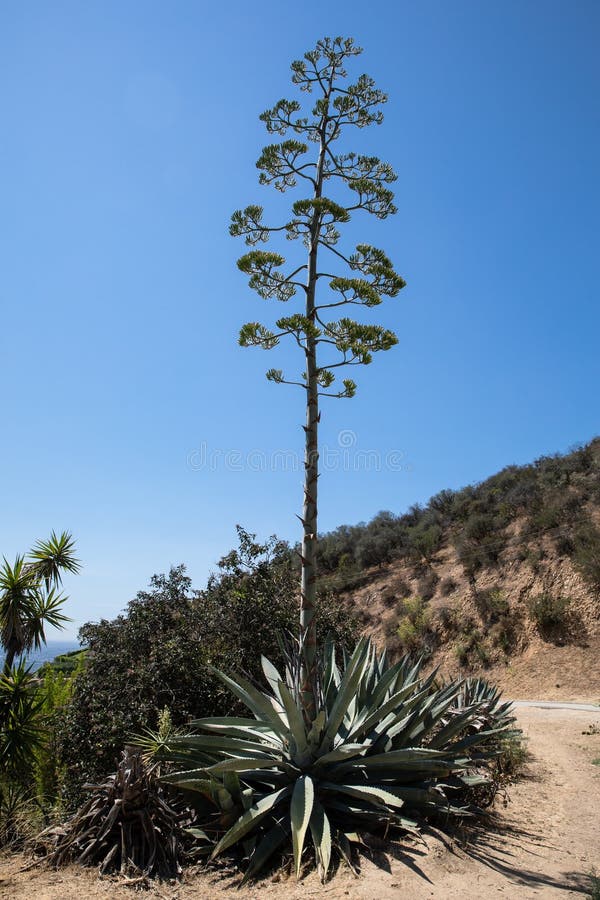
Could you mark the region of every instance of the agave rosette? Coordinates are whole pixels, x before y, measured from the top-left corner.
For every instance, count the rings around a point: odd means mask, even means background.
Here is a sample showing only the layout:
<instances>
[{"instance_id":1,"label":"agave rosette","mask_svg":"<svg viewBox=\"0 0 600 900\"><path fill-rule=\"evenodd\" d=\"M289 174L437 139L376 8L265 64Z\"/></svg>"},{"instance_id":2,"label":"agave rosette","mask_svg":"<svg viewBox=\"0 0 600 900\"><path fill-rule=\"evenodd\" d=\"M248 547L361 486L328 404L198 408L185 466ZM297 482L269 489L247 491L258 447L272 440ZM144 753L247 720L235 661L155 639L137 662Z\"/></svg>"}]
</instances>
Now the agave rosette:
<instances>
[{"instance_id":1,"label":"agave rosette","mask_svg":"<svg viewBox=\"0 0 600 900\"><path fill-rule=\"evenodd\" d=\"M360 840L358 835L392 825L415 831L418 818L435 812L466 813L465 808L451 801L455 789L484 780L470 769L490 754L489 739L507 726L469 729L486 699L461 706L461 681L434 687L435 672L423 678L420 664L406 657L393 666L363 638L339 670L333 645L326 646L319 663L317 715L308 723L303 715L298 679L290 667L284 676L263 657L263 670L269 689L260 690L246 678L217 673L227 687L251 711L253 718L228 717L201 719L189 723L196 733L173 736L159 755L179 767L164 779L182 789L198 792L220 809L212 823L234 819L214 847L213 857L240 842L248 859L246 879L258 872L275 852L291 838L297 876L307 835L312 836L318 868L324 880L329 870L333 845L351 862L351 842Z\"/></svg>"}]
</instances>

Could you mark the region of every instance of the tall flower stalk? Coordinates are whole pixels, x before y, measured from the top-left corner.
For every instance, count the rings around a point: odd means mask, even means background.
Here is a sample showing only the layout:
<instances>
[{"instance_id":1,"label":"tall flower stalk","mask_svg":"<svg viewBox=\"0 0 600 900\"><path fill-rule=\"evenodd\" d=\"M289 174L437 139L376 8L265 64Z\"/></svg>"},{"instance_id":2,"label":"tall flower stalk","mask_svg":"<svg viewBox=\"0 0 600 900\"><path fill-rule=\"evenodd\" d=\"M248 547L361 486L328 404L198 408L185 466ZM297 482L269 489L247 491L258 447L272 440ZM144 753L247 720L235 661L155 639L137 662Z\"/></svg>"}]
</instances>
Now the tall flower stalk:
<instances>
[{"instance_id":1,"label":"tall flower stalk","mask_svg":"<svg viewBox=\"0 0 600 900\"><path fill-rule=\"evenodd\" d=\"M303 654L302 689L304 711L308 721L316 714L314 681L316 652L315 604L317 580L317 556L320 397L351 398L357 386L349 377L336 384L337 369L369 364L376 351L388 350L398 342L395 333L381 326L332 316L350 306L369 308L380 304L384 296L396 296L405 283L382 250L361 242L350 252L339 248L340 227L350 222L352 213L362 210L382 219L396 212L389 186L397 177L390 166L375 156L336 152L336 142L352 127L361 128L382 122L381 106L388 99L367 74L350 83L345 67L346 61L362 52L351 39L338 37L319 40L315 48L292 64L292 81L302 93L315 96L313 106L306 112L297 100L280 100L260 116L268 132L285 139L264 148L257 162L260 184L272 185L281 192L296 188L308 191L291 204L291 218L274 226L263 223L263 207L252 205L233 213L230 234L244 237L247 245L254 247L277 237L303 243L304 255L290 263L280 252L252 249L238 260L238 268L249 276L249 285L262 297L287 303L298 293L303 301L302 309L277 319L273 328L254 321L241 327L239 344L272 350L285 337L293 338L303 354L305 368L297 377L285 375L281 369L269 368L267 378L274 383L300 386L305 396L304 494L301 520L302 528L300 603L300 632Z\"/></svg>"}]
</instances>

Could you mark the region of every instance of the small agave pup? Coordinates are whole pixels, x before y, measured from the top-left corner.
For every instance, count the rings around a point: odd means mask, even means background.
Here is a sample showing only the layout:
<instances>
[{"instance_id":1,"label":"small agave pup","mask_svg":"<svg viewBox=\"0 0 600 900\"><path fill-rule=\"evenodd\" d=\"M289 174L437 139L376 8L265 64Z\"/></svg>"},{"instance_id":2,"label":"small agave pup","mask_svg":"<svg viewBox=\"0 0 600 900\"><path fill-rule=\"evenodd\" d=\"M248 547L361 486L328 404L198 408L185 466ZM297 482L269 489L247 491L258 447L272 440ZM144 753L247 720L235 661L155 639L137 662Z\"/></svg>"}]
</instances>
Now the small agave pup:
<instances>
[{"instance_id":1,"label":"small agave pup","mask_svg":"<svg viewBox=\"0 0 600 900\"><path fill-rule=\"evenodd\" d=\"M289 265L279 252L252 249L238 260L240 270L250 276L249 284L261 297L287 303L300 291L303 302L302 309L277 319L274 330L254 321L242 326L239 339L240 345L273 349L283 337L292 337L304 356L304 371L296 378L287 378L280 369L269 369L266 377L274 383L298 385L304 392L306 402L304 499L302 517L300 620L302 648L303 708L308 721L314 716L316 706L312 688L317 647L315 622L319 397L350 398L357 388L353 381L345 378L339 391L334 384L336 369L369 364L375 351L388 350L398 342L395 333L378 325L360 323L345 316L332 320L331 314L353 306L367 310L380 304L384 296L396 296L405 284L383 251L362 242L351 253L339 248L340 226L349 222L353 212L362 210L382 219L396 212L389 184L397 179L391 167L373 156L336 152L337 140L350 128L382 123L381 105L388 99L368 75L360 75L354 83L348 81L344 63L362 52L350 38L321 39L314 49L292 64L292 81L303 93L315 97L307 116L298 101L282 99L260 116L270 134L295 136L265 147L257 163L261 184L272 185L281 192L297 187L308 191L292 204L290 220L270 227L263 222L263 207L252 205L233 213L230 234L243 237L250 247L283 236L291 243L300 239L304 251Z\"/></svg>"},{"instance_id":2,"label":"small agave pup","mask_svg":"<svg viewBox=\"0 0 600 900\"><path fill-rule=\"evenodd\" d=\"M247 680L218 673L223 682L250 710L254 718L216 718L189 723L200 732L174 736L154 747L158 757L175 763L180 770L164 780L199 795L198 809L204 809L203 835L215 834L213 857L240 843L248 862L245 879L257 874L291 836L296 874L300 874L304 844L310 833L321 878L326 879L334 846L351 866L351 842L359 842L359 834L393 826L415 832L419 819L437 812L465 815L467 811L461 795L465 787L486 783L486 778L472 771L494 756L503 739L512 734L514 719L497 694L482 683L469 691L461 681L435 686L435 672L423 678L419 663L405 658L391 667L384 654L378 655L368 640L362 639L340 672L332 644L317 658L315 693L319 713L308 725L302 713L298 655L290 659L284 676L265 658L262 663L269 690L259 690ZM206 800L213 814L206 816Z\"/></svg>"}]
</instances>

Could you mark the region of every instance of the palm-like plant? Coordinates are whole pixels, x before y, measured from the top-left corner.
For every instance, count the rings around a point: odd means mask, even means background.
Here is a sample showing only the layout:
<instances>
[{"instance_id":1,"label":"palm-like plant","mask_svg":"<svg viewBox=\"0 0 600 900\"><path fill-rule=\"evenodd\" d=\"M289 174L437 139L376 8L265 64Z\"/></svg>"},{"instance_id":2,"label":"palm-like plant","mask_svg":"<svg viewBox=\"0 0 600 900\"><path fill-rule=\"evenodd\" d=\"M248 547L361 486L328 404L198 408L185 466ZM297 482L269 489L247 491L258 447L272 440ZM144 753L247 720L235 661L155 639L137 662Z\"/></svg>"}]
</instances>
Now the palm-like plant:
<instances>
[{"instance_id":1,"label":"palm-like plant","mask_svg":"<svg viewBox=\"0 0 600 900\"><path fill-rule=\"evenodd\" d=\"M57 535L53 530L48 541L38 541L27 557L18 555L12 566L5 558L0 568L0 639L5 653L4 672L9 672L17 656L34 648L38 649L46 642L45 631L47 626L61 628L69 619L61 611L67 597L60 592L63 572L78 573L80 565L74 554L75 544L71 535L67 532Z\"/></svg>"},{"instance_id":2,"label":"palm-like plant","mask_svg":"<svg viewBox=\"0 0 600 900\"><path fill-rule=\"evenodd\" d=\"M31 767L36 753L43 741L43 735L39 727L39 716L43 703L43 699L36 690L35 680L30 668L22 662L8 672L0 675L0 779L7 775L9 780L20 783L29 781L31 774Z\"/></svg>"},{"instance_id":3,"label":"palm-like plant","mask_svg":"<svg viewBox=\"0 0 600 900\"><path fill-rule=\"evenodd\" d=\"M58 586L62 585L62 572L77 574L81 568L79 560L75 556L75 542L71 534L65 531L58 535L52 530L50 537L47 541L38 540L29 554L30 564L40 579L44 579L46 590L50 591L52 585Z\"/></svg>"},{"instance_id":4,"label":"palm-like plant","mask_svg":"<svg viewBox=\"0 0 600 900\"><path fill-rule=\"evenodd\" d=\"M359 834L392 825L415 831L419 818L436 812L465 813L465 807L451 797L466 785L486 781L470 770L495 752L489 740L509 728L510 722L490 723L484 728L471 728L486 700L460 705L464 692L461 681L435 687L435 673L422 677L419 663L406 658L390 666L385 654L379 655L368 640L363 638L339 670L333 645L326 646L320 658L313 687L318 702L315 717L306 721L301 696L300 664L292 659L287 666L285 677L265 658L262 665L269 689L261 691L245 678L217 673L226 686L248 707L254 718L206 718L191 723L197 732L174 736L155 747L157 756L178 766L165 780L183 789L198 792L218 807L206 829L228 826L213 848L214 857L241 841L248 861L245 879L256 874L291 835L296 872L299 876L306 835L310 832L321 877L326 878L334 845L349 862L352 841L359 841Z\"/></svg>"}]
</instances>

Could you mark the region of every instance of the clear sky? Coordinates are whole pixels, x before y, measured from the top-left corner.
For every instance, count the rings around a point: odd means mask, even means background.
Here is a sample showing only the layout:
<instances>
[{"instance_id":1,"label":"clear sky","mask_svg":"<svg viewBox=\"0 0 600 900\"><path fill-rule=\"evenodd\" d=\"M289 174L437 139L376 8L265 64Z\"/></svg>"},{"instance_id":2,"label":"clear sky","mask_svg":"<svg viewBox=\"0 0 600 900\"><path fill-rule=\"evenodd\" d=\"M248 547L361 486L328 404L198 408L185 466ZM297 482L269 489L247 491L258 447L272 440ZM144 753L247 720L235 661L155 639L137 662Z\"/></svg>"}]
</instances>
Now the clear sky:
<instances>
[{"instance_id":1,"label":"clear sky","mask_svg":"<svg viewBox=\"0 0 600 900\"><path fill-rule=\"evenodd\" d=\"M73 635L80 622L114 616L154 573L184 561L199 588L218 558L235 544L235 523L263 535L297 538L302 472L275 454L301 452L301 392L265 382L264 369L293 356L240 349L235 340L240 323L270 316L234 265L244 247L226 233L231 211L254 201L275 210L278 195L257 183L255 160L268 138L257 115L282 96L293 96L288 65L324 35L352 35L366 50L353 71L370 73L390 97L382 127L352 133L344 148L376 153L397 168L397 215L391 219L357 218L352 236L385 248L409 286L373 312L373 319L398 331L400 345L358 373L359 393L353 401L328 401L320 432L330 460L321 482L320 529L368 519L382 508L400 512L438 490L479 480L499 469L588 440L600 431L599 277L600 273L600 6L596 0L454 0L450 2L260 2L34 2L0 6L0 261L2 430L0 551L10 558L53 529L73 531L85 571L68 583Z\"/></svg>"}]
</instances>

